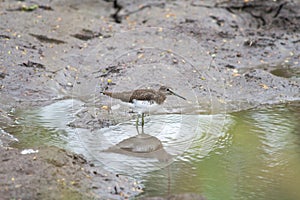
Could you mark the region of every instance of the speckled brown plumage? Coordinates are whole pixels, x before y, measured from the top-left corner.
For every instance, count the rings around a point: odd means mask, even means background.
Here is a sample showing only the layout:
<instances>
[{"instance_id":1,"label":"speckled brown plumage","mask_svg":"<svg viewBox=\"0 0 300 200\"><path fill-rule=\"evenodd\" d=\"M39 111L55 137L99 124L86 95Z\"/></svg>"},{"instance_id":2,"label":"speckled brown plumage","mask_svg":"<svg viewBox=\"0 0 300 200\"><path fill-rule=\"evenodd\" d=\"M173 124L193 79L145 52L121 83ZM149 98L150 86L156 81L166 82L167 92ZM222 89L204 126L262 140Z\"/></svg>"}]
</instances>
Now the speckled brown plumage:
<instances>
[{"instance_id":1,"label":"speckled brown plumage","mask_svg":"<svg viewBox=\"0 0 300 200\"><path fill-rule=\"evenodd\" d=\"M152 89L138 89L133 91L118 92L112 93L114 92L103 92L103 94L104 94L111 97L116 99L120 99L121 101L128 102L132 103L134 99L137 100L154 101L158 104L162 104L165 100L167 95L160 90L156 91Z\"/></svg>"},{"instance_id":2,"label":"speckled brown plumage","mask_svg":"<svg viewBox=\"0 0 300 200\"><path fill-rule=\"evenodd\" d=\"M121 100L121 101L131 103L136 110L139 114L136 121L136 127L138 134L139 132L138 125L139 121L139 117L141 114L142 118L142 133L144 133L144 118L145 112L149 112L150 107L153 107L152 108L157 106L157 104L162 104L166 99L166 95L174 95L183 99L185 100L187 99L175 93L169 88L165 86L160 86L159 90L147 89L139 89L131 91L119 92L102 92L102 94L109 96L113 98ZM137 101L141 101L142 102L137 102Z\"/></svg>"},{"instance_id":3,"label":"speckled brown plumage","mask_svg":"<svg viewBox=\"0 0 300 200\"><path fill-rule=\"evenodd\" d=\"M111 97L116 99L120 99L121 101L126 102L133 103L133 100L148 101L158 104L162 104L166 99L166 95L174 95L183 99L186 100L185 98L175 93L169 88L165 86L162 86L158 89L160 90L148 89L139 89L131 91L119 92L102 92L103 94Z\"/></svg>"}]
</instances>

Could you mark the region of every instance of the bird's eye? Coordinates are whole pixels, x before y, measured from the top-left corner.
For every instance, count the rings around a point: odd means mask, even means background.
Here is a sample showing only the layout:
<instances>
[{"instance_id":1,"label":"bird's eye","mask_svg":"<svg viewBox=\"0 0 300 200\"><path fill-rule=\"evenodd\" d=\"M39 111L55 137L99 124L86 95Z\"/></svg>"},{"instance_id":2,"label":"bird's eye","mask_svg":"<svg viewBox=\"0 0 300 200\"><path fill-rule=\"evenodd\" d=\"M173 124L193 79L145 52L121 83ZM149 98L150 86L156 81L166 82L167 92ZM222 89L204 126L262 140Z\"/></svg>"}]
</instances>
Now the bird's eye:
<instances>
[{"instance_id":1,"label":"bird's eye","mask_svg":"<svg viewBox=\"0 0 300 200\"><path fill-rule=\"evenodd\" d=\"M166 91L170 91L169 87L168 89L167 87Z\"/></svg>"}]
</instances>

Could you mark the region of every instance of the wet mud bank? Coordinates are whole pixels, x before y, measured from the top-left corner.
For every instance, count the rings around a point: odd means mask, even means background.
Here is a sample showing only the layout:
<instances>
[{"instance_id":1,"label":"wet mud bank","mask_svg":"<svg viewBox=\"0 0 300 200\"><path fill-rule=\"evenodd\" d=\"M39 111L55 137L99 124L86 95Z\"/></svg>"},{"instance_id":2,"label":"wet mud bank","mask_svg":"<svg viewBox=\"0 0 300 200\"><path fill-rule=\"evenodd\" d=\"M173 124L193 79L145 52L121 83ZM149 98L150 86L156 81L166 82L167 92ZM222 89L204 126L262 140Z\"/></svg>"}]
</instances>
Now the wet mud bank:
<instances>
[{"instance_id":1,"label":"wet mud bank","mask_svg":"<svg viewBox=\"0 0 300 200\"><path fill-rule=\"evenodd\" d=\"M144 87L156 87L160 84L169 84L190 100L191 104L201 107L199 113L228 113L266 105L299 101L300 97L300 31L299 1L284 0L276 1L190 1L136 1L40 1L36 3L29 1L1 1L0 11L0 53L0 112L1 154L2 164L0 168L1 174L0 196L7 198L38 199L61 199L61 195L75 199L100 199L104 197L114 199L125 199L143 192L134 179L126 177L118 177L112 173L103 171L79 156L54 147L38 147L39 152L35 154L22 155L19 149L9 148L12 144L16 143L12 129L18 121L18 111L42 107L64 99L77 99L85 103L85 108L78 113L74 122L68 125L75 128L82 127L91 130L119 123L123 118L111 120L107 107L109 100L99 94L104 90L127 90ZM49 196L49 190L59 195L54 197Z\"/></svg>"},{"instance_id":2,"label":"wet mud bank","mask_svg":"<svg viewBox=\"0 0 300 200\"><path fill-rule=\"evenodd\" d=\"M114 199L127 198L138 194L141 190L137 183L127 177L112 174L100 169L92 164L87 162L83 157L54 147L43 147L33 150L38 152L28 154L24 154L25 152L17 149L1 147L1 158L1 193L1 199L9 199L13 198L18 199Z\"/></svg>"}]
</instances>

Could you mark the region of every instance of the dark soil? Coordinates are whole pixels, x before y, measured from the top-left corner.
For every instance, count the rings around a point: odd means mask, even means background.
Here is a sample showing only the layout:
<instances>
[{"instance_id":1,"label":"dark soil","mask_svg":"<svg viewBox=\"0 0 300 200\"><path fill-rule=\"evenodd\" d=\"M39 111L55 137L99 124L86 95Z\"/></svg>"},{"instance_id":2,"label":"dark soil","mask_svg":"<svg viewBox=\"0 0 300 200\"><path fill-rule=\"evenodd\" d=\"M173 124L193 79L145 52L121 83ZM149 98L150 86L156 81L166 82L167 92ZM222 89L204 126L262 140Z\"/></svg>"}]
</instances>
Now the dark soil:
<instances>
[{"instance_id":1,"label":"dark soil","mask_svg":"<svg viewBox=\"0 0 300 200\"><path fill-rule=\"evenodd\" d=\"M83 157L71 153L64 150L53 147L47 147L45 148L40 148L38 153L22 155L19 149L5 148L1 148L1 166L0 171L1 185L0 189L1 199L116 199L127 198L136 195L142 190L134 181L122 176L109 173L96 167L92 163L88 163Z\"/></svg>"}]
</instances>

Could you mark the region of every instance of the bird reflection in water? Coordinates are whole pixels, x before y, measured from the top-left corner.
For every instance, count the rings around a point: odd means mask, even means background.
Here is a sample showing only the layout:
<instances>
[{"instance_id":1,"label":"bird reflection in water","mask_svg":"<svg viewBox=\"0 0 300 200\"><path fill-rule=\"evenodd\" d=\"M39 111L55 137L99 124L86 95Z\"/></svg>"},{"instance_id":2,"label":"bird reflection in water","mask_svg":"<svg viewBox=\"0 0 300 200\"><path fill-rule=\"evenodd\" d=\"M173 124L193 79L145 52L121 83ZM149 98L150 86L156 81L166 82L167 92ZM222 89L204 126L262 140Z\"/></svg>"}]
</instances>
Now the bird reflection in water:
<instances>
[{"instance_id":1,"label":"bird reflection in water","mask_svg":"<svg viewBox=\"0 0 300 200\"><path fill-rule=\"evenodd\" d=\"M123 140L117 144L103 151L105 152L109 152L121 154L129 156L132 156L144 158L154 158L161 162L167 162L171 160L172 159L172 155L165 151L163 147L162 142L157 138L148 134L146 134L143 132L137 135Z\"/></svg>"}]
</instances>

